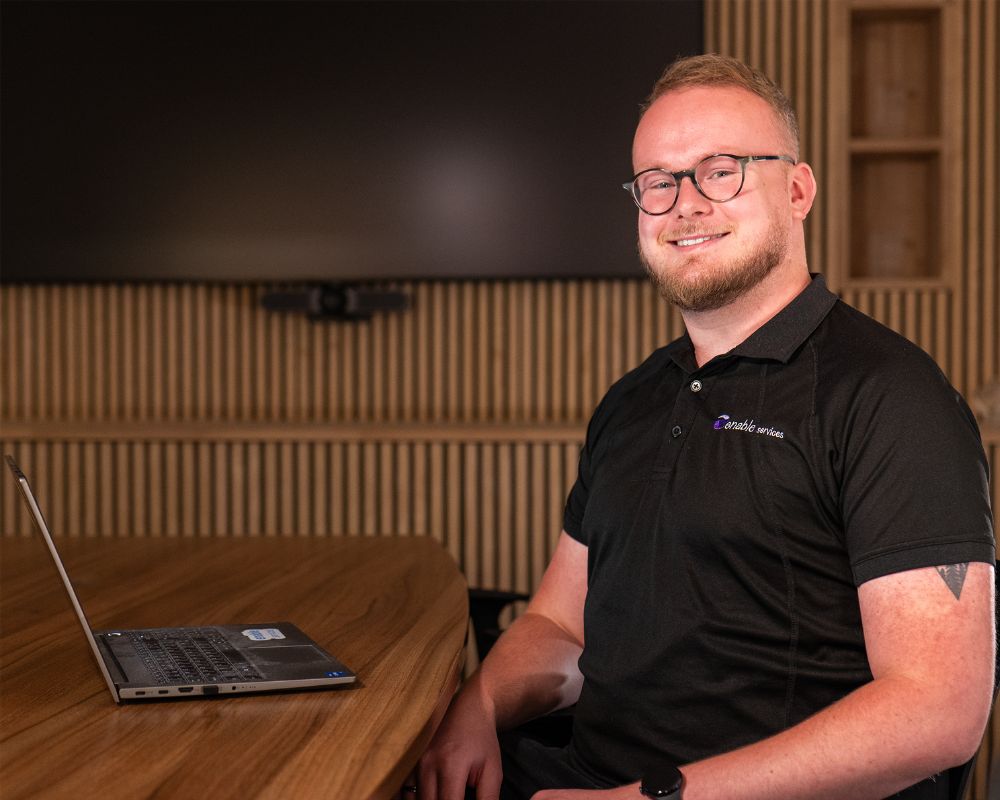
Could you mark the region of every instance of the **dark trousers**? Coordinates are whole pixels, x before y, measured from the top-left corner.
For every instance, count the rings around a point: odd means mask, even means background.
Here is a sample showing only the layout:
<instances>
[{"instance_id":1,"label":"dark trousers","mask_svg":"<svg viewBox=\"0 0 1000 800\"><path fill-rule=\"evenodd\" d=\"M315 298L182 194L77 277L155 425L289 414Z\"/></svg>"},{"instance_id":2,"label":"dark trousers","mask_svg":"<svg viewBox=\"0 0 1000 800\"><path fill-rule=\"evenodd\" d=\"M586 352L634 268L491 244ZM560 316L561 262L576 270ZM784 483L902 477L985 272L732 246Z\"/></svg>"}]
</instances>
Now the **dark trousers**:
<instances>
[{"instance_id":1,"label":"dark trousers","mask_svg":"<svg viewBox=\"0 0 1000 800\"><path fill-rule=\"evenodd\" d=\"M529 800L534 793L543 789L564 788L593 789L612 788L597 783L574 766L568 756L568 748L548 745L517 730L499 733L503 774L503 780L499 800ZM466 800L476 800L475 788L468 788L466 794Z\"/></svg>"},{"instance_id":2,"label":"dark trousers","mask_svg":"<svg viewBox=\"0 0 1000 800\"><path fill-rule=\"evenodd\" d=\"M545 744L517 730L499 734L504 777L499 800L529 800L534 793L543 789L563 788L592 789L611 788L596 782L577 767L569 756L569 748Z\"/></svg>"}]
</instances>

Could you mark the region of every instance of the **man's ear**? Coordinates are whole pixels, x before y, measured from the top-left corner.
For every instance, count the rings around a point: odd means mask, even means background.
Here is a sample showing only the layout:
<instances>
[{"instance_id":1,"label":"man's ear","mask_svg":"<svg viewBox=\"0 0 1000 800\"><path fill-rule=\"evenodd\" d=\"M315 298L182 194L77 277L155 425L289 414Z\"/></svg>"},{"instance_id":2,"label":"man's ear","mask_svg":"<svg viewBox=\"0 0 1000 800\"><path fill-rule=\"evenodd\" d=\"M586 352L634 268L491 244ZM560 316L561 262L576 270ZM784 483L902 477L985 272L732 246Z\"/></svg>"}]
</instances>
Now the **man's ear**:
<instances>
[{"instance_id":1,"label":"man's ear","mask_svg":"<svg viewBox=\"0 0 1000 800\"><path fill-rule=\"evenodd\" d=\"M804 220L812 207L817 191L815 176L810 166L804 162L799 162L792 167L789 185L789 196L793 214L793 219Z\"/></svg>"}]
</instances>

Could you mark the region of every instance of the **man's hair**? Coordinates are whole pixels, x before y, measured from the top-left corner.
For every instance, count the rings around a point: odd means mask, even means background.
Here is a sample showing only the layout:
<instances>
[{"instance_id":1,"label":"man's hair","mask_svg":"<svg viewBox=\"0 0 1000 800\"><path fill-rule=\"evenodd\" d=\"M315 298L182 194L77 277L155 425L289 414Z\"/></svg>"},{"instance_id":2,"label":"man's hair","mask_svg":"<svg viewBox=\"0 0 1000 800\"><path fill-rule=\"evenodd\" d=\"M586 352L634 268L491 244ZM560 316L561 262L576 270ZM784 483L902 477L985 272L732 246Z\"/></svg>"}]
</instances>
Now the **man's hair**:
<instances>
[{"instance_id":1,"label":"man's hair","mask_svg":"<svg viewBox=\"0 0 1000 800\"><path fill-rule=\"evenodd\" d=\"M796 114L787 96L771 79L761 72L736 59L718 54L706 54L679 58L670 65L655 84L649 96L641 108L643 113L659 98L670 91L698 87L734 87L746 90L758 96L771 106L779 122L784 128L793 149L792 155L797 159L799 154L799 129Z\"/></svg>"}]
</instances>

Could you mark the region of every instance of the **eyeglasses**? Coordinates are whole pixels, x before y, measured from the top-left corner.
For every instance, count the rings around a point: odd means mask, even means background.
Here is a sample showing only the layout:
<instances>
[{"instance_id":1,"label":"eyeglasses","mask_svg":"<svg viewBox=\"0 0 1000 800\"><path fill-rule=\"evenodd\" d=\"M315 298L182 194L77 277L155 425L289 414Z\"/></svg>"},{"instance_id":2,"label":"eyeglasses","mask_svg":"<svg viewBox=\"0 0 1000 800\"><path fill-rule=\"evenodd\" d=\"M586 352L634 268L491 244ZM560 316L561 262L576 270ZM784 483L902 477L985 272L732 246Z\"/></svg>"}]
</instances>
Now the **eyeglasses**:
<instances>
[{"instance_id":1,"label":"eyeglasses","mask_svg":"<svg viewBox=\"0 0 1000 800\"><path fill-rule=\"evenodd\" d=\"M782 155L737 156L729 154L715 154L704 158L692 169L673 172L662 168L651 168L638 173L631 181L622 184L640 210L649 215L660 215L668 213L675 205L679 196L680 184L684 177L688 177L701 195L712 202L721 203L734 199L741 191L745 180L746 164L755 161L784 161L793 165L797 162L790 157Z\"/></svg>"}]
</instances>

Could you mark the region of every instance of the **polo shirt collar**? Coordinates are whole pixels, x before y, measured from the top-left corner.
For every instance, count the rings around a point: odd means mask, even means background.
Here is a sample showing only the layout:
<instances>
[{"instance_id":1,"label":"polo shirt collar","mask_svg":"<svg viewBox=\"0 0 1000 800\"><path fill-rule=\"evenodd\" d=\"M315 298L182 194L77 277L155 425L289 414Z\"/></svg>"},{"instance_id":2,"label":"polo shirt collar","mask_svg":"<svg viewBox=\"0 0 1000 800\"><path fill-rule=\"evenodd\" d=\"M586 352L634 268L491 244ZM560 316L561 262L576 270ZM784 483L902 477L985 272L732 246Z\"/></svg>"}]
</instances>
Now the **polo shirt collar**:
<instances>
[{"instance_id":1,"label":"polo shirt collar","mask_svg":"<svg viewBox=\"0 0 1000 800\"><path fill-rule=\"evenodd\" d=\"M806 288L775 316L729 352L712 360L709 364L730 357L740 357L771 360L786 363L819 325L839 299L828 290L823 275L813 273ZM696 372L693 347L687 332L682 337L667 346L667 355L686 372Z\"/></svg>"}]
</instances>

